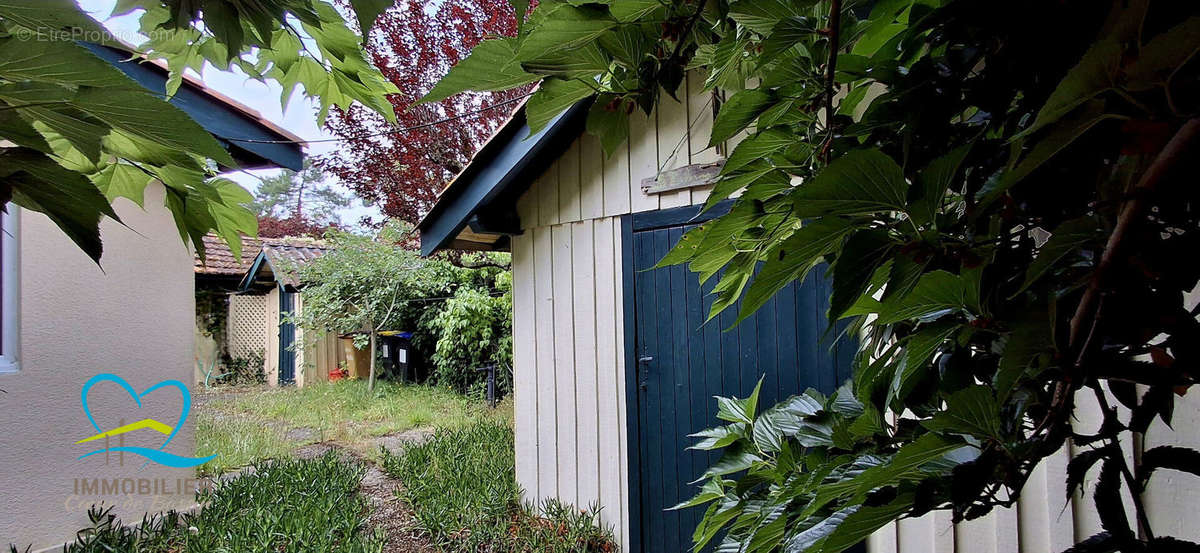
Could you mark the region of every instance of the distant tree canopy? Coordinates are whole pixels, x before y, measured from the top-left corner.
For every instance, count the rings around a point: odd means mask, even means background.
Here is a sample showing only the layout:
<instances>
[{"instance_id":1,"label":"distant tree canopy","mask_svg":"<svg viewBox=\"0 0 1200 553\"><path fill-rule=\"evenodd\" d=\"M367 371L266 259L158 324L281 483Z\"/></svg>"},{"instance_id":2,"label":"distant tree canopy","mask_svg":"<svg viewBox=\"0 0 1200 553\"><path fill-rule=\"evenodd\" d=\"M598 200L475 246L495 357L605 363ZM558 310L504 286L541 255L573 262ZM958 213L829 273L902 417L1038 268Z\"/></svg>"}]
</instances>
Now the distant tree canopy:
<instances>
[{"instance_id":1,"label":"distant tree canopy","mask_svg":"<svg viewBox=\"0 0 1200 553\"><path fill-rule=\"evenodd\" d=\"M254 193L254 200L251 206L258 218L258 236L263 237L306 236L320 238L327 229L339 227L342 223L338 211L350 206L354 199L353 195L342 192L326 182L324 172L310 160L306 158L303 170L299 172L284 170L276 175L262 179Z\"/></svg>"},{"instance_id":2,"label":"distant tree canopy","mask_svg":"<svg viewBox=\"0 0 1200 553\"><path fill-rule=\"evenodd\" d=\"M320 164L367 201L379 207L385 215L415 224L432 206L438 194L500 124L507 119L516 106L514 101L528 90L527 86L507 91L463 94L428 104L416 103L435 83L487 36L512 36L518 31L513 9L506 0L473 0L434 3L400 0L380 15L365 46L370 59L400 92L389 97L391 113L386 117L362 106L335 109L325 127L336 136L347 139L340 148L323 157ZM421 127L431 122L451 117L463 117L451 123ZM500 107L473 114L475 110L503 103ZM409 130L389 134L396 124Z\"/></svg>"},{"instance_id":3,"label":"distant tree canopy","mask_svg":"<svg viewBox=\"0 0 1200 553\"><path fill-rule=\"evenodd\" d=\"M1200 452L1179 446L1143 447L1147 432L1169 444L1174 406L1200 376L1200 324L1194 303L1184 303L1200 278L1200 191L1195 184L1200 154L1200 3L1163 0L878 0L613 0L604 2L544 2L525 17L525 2L514 2L523 22L518 36L493 38L478 45L425 99L433 102L464 90L506 89L542 78L525 114L535 129L577 101L594 99L586 125L610 152L626 140L633 111L672 101L688 70L700 71L719 104L709 144L731 146L706 210L740 192L728 213L689 231L661 264L687 263L704 280L716 279L711 316L733 307L745 318L786 285L828 262L831 320L847 319L860 344L853 379L831 396L811 392L769 407L757 405L757 391L746 399L718 398L720 426L699 433L697 448L722 450L695 499L677 507L708 506L694 535L697 549L717 539L719 552L842 552L892 520L948 508L956 520L973 519L1014 503L1035 465L1070 442L1077 453L1065 471L1072 494L1089 478L1102 531L1070 551L1198 551L1200 546L1159 534L1149 521L1142 494L1166 469L1200 475ZM1104 421L1096 428L1075 427L1077 400L1093 404Z\"/></svg>"},{"instance_id":4,"label":"distant tree canopy","mask_svg":"<svg viewBox=\"0 0 1200 553\"><path fill-rule=\"evenodd\" d=\"M231 180L215 177L218 168L235 168L237 163L217 140L185 114L76 42L80 39L125 48L71 0L10 0L0 3L0 141L0 200L46 214L95 261L103 255L98 223L103 216L119 220L110 204L117 196L143 203L145 187L156 178L167 186L166 206L172 213L182 238L204 255L202 237L213 230L225 239L237 255L241 247L240 234L256 234L255 215L247 208L252 196ZM136 54L165 61L170 70L166 94L175 94L186 70L202 71L206 63L224 71L235 67L253 79L281 84L283 105L298 86L319 105L318 123L333 105L346 110L357 102L394 121L394 112L384 95L398 91L369 62L362 49L362 41L333 4L323 0L262 0L242 3L223 0L120 0L113 11L116 16L140 11L141 32L150 39L136 47ZM344 12L366 31L390 2L375 0L352 0Z\"/></svg>"}]
</instances>

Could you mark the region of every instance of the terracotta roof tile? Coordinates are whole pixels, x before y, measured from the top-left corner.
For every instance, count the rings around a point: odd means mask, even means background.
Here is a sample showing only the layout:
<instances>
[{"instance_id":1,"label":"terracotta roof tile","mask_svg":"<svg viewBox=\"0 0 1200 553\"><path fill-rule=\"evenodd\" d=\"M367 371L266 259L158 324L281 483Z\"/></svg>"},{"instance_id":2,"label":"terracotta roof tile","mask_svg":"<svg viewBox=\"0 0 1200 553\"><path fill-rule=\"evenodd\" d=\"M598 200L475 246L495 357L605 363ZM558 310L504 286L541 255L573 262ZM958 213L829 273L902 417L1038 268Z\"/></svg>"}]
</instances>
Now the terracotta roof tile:
<instances>
[{"instance_id":1,"label":"terracotta roof tile","mask_svg":"<svg viewBox=\"0 0 1200 553\"><path fill-rule=\"evenodd\" d=\"M206 253L206 260L202 261L197 254L194 259L194 270L195 274L216 275L243 275L260 251L262 246L262 240L242 236L242 246L241 259L239 260L234 257L227 243L221 238L215 234L208 234L202 238Z\"/></svg>"}]
</instances>

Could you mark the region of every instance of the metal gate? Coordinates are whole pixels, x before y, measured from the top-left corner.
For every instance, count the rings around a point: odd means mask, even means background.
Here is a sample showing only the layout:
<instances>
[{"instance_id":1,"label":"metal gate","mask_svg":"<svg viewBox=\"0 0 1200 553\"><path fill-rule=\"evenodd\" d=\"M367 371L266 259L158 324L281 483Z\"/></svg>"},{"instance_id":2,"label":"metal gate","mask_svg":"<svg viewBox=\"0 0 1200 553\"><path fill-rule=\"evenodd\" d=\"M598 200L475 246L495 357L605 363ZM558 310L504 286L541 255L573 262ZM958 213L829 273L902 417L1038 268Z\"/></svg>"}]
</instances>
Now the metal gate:
<instances>
[{"instance_id":1,"label":"metal gate","mask_svg":"<svg viewBox=\"0 0 1200 553\"><path fill-rule=\"evenodd\" d=\"M735 305L707 324L703 324L714 298L707 294L718 279L714 277L701 288L696 274L681 266L651 269L691 227L681 225L639 229L635 218L632 228L633 295L636 328L634 345L637 422L637 439L636 468L630 501L640 504L632 513L634 549L649 553L676 553L690 550L691 536L704 511L700 508L671 511L664 510L696 494L698 487L686 484L698 478L720 453L686 450L696 441L688 435L723 423L715 418L717 407L713 395L747 397L760 378L764 378L759 403L764 408L810 387L829 393L850 377L853 343L832 343L833 332L826 334L830 287L820 267L804 282L790 284L730 332L739 307Z\"/></svg>"}]
</instances>

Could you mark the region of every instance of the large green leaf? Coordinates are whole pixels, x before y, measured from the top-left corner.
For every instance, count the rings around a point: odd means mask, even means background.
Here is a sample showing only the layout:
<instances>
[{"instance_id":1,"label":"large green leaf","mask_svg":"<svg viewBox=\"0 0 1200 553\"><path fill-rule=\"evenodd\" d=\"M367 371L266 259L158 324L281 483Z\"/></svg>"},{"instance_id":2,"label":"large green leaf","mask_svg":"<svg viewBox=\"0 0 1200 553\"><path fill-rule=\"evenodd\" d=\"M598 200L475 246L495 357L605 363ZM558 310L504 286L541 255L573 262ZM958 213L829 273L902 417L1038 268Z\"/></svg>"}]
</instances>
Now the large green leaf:
<instances>
[{"instance_id":1,"label":"large green leaf","mask_svg":"<svg viewBox=\"0 0 1200 553\"><path fill-rule=\"evenodd\" d=\"M517 59L517 42L515 38L498 38L485 41L476 46L468 56L453 67L447 75L425 96L421 99L420 103L436 102L465 91L482 91L505 90L537 81L539 77L523 70Z\"/></svg>"},{"instance_id":2,"label":"large green leaf","mask_svg":"<svg viewBox=\"0 0 1200 553\"><path fill-rule=\"evenodd\" d=\"M843 519L832 532L819 543L819 548L815 550L821 553L839 553L859 543L880 528L894 521L911 508L913 503L913 496L909 494L903 494L884 505L875 506L871 505L862 505Z\"/></svg>"},{"instance_id":3,"label":"large green leaf","mask_svg":"<svg viewBox=\"0 0 1200 553\"><path fill-rule=\"evenodd\" d=\"M768 254L767 259L751 283L742 302L738 321L743 320L754 312L786 285L794 281L804 279L810 270L826 255L832 252L854 228L843 221L833 218L824 218L805 225Z\"/></svg>"},{"instance_id":4,"label":"large green leaf","mask_svg":"<svg viewBox=\"0 0 1200 553\"><path fill-rule=\"evenodd\" d=\"M379 15L394 4L396 0L349 0L358 21L360 33L364 42L368 39L369 33Z\"/></svg>"},{"instance_id":5,"label":"large green leaf","mask_svg":"<svg viewBox=\"0 0 1200 553\"><path fill-rule=\"evenodd\" d=\"M879 324L890 324L909 319L931 318L957 311L979 314L979 297L972 295L978 292L965 277L940 270L924 274L909 294L884 302L879 320Z\"/></svg>"},{"instance_id":6,"label":"large green leaf","mask_svg":"<svg viewBox=\"0 0 1200 553\"><path fill-rule=\"evenodd\" d=\"M186 114L167 102L146 93L95 88L81 90L71 104L113 127L160 144L205 156L226 167L236 167L234 160L215 138Z\"/></svg>"},{"instance_id":7,"label":"large green leaf","mask_svg":"<svg viewBox=\"0 0 1200 553\"><path fill-rule=\"evenodd\" d=\"M930 376L929 362L944 344L960 327L955 322L939 321L931 325L925 327L908 338L904 343L904 353L901 364L895 371L891 385L888 391L887 403L891 403L895 400L904 400L917 386L925 378Z\"/></svg>"},{"instance_id":8,"label":"large green leaf","mask_svg":"<svg viewBox=\"0 0 1200 553\"><path fill-rule=\"evenodd\" d=\"M876 271L887 259L889 251L895 246L884 230L876 229L865 229L857 232L847 240L832 268L833 280L828 319L834 321L841 317L867 290Z\"/></svg>"},{"instance_id":9,"label":"large green leaf","mask_svg":"<svg viewBox=\"0 0 1200 553\"><path fill-rule=\"evenodd\" d=\"M665 9L667 4L662 0L610 0L608 3L609 11L616 20L623 23L633 22L643 18L655 12L656 10Z\"/></svg>"},{"instance_id":10,"label":"large green leaf","mask_svg":"<svg viewBox=\"0 0 1200 553\"><path fill-rule=\"evenodd\" d=\"M606 96L600 96L593 104L589 111L586 126L587 132L599 138L606 157L612 157L625 142L629 134L629 115L626 111L619 109L614 109L605 100Z\"/></svg>"},{"instance_id":11,"label":"large green leaf","mask_svg":"<svg viewBox=\"0 0 1200 553\"><path fill-rule=\"evenodd\" d=\"M610 17L606 11L592 6L559 5L534 27L520 42L518 56L520 60L533 60L555 50L578 48L594 40L618 24Z\"/></svg>"},{"instance_id":12,"label":"large green leaf","mask_svg":"<svg viewBox=\"0 0 1200 553\"><path fill-rule=\"evenodd\" d=\"M21 40L14 37L0 38L0 77L10 81L20 81L27 80L80 86L113 87L141 90L139 85L114 66L74 42L59 40Z\"/></svg>"},{"instance_id":13,"label":"large green leaf","mask_svg":"<svg viewBox=\"0 0 1200 553\"><path fill-rule=\"evenodd\" d=\"M905 211L907 207L905 198L908 187L901 168L887 155L877 150L856 150L843 155L831 163L812 180L798 187L792 194L795 207L795 215L799 217L813 217L827 215L865 214L892 211Z\"/></svg>"},{"instance_id":14,"label":"large green leaf","mask_svg":"<svg viewBox=\"0 0 1200 553\"><path fill-rule=\"evenodd\" d=\"M712 128L709 148L724 142L745 128L774 102L774 95L768 91L757 89L749 89L734 94L719 110Z\"/></svg>"},{"instance_id":15,"label":"large green leaf","mask_svg":"<svg viewBox=\"0 0 1200 553\"><path fill-rule=\"evenodd\" d=\"M920 226L934 222L937 214L941 208L947 190L953 183L959 168L973 145L967 144L956 149L945 155L935 159L920 172L917 178L917 183L921 192L921 197L913 202L910 212L915 222Z\"/></svg>"},{"instance_id":16,"label":"large green leaf","mask_svg":"<svg viewBox=\"0 0 1200 553\"><path fill-rule=\"evenodd\" d=\"M743 26L755 32L765 36L770 34L775 27L784 19L792 17L800 17L806 15L805 9L816 4L816 0L755 0L735 2L729 8L729 16Z\"/></svg>"},{"instance_id":17,"label":"large green leaf","mask_svg":"<svg viewBox=\"0 0 1200 553\"><path fill-rule=\"evenodd\" d=\"M111 203L119 197L128 198L144 209L144 192L152 177L141 170L131 165L123 163L112 163L96 174L91 176L91 180Z\"/></svg>"},{"instance_id":18,"label":"large green leaf","mask_svg":"<svg viewBox=\"0 0 1200 553\"><path fill-rule=\"evenodd\" d=\"M1195 55L1200 48L1200 17L1193 16L1165 32L1158 34L1141 48L1135 61L1125 68L1124 73L1128 83L1127 87L1134 90L1143 90L1158 84L1165 84L1176 70Z\"/></svg>"},{"instance_id":19,"label":"large green leaf","mask_svg":"<svg viewBox=\"0 0 1200 553\"><path fill-rule=\"evenodd\" d=\"M792 133L780 128L766 130L740 142L729 156L722 170L723 174L731 173L749 164L772 155L798 142L798 138Z\"/></svg>"},{"instance_id":20,"label":"large green leaf","mask_svg":"<svg viewBox=\"0 0 1200 553\"><path fill-rule=\"evenodd\" d=\"M1119 43L1114 40L1103 38L1091 46L1077 65L1070 70L1059 84L1038 113L1032 125L1019 134L1017 138L1029 135L1058 120L1092 98L1113 87L1119 68L1123 49Z\"/></svg>"},{"instance_id":21,"label":"large green leaf","mask_svg":"<svg viewBox=\"0 0 1200 553\"><path fill-rule=\"evenodd\" d=\"M25 42L69 42L79 36L90 42L105 44L111 44L115 42L107 31L94 19L81 10L75 0L0 0L0 18L8 20L40 34L42 40L31 40ZM53 32L64 33L60 36L49 35Z\"/></svg>"},{"instance_id":22,"label":"large green leaf","mask_svg":"<svg viewBox=\"0 0 1200 553\"><path fill-rule=\"evenodd\" d=\"M1002 440L1001 431L1000 406L991 389L985 386L972 386L954 393L946 397L946 409L921 424L930 430L945 434L953 434L968 435L987 439Z\"/></svg>"},{"instance_id":23,"label":"large green leaf","mask_svg":"<svg viewBox=\"0 0 1200 553\"><path fill-rule=\"evenodd\" d=\"M94 261L98 264L103 252L99 228L99 221L106 216L119 221L109 202L97 187L80 174L66 169L44 154L24 148L11 148L0 152L0 196L11 197L13 203L26 209L43 213L49 218Z\"/></svg>"},{"instance_id":24,"label":"large green leaf","mask_svg":"<svg viewBox=\"0 0 1200 553\"><path fill-rule=\"evenodd\" d=\"M526 105L525 112L531 135L538 133L555 117L576 103L595 94L595 86L578 79L566 80L552 77L546 79L540 84L536 93L531 97Z\"/></svg>"},{"instance_id":25,"label":"large green leaf","mask_svg":"<svg viewBox=\"0 0 1200 553\"><path fill-rule=\"evenodd\" d=\"M1096 99L1088 102L1053 124L1048 129L1013 169L1004 174L999 186L988 192L985 203L989 203L1002 192L1012 187L1028 176L1099 123L1112 119L1119 119L1120 116L1104 112L1106 105L1103 100Z\"/></svg>"}]
</instances>

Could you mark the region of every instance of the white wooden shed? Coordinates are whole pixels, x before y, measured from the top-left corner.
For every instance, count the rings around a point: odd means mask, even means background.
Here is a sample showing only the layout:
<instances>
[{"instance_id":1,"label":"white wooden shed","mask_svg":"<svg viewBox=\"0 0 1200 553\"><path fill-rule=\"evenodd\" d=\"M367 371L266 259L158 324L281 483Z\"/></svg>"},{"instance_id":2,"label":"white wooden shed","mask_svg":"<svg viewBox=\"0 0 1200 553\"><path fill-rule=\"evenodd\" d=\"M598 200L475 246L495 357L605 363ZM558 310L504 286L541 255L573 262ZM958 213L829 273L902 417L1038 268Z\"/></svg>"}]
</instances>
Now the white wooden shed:
<instances>
[{"instance_id":1,"label":"white wooden shed","mask_svg":"<svg viewBox=\"0 0 1200 553\"><path fill-rule=\"evenodd\" d=\"M809 327L823 326L829 293L819 276L787 288L734 331L726 333L732 318L702 325L711 298L682 267L649 270L696 219L709 194L703 178L722 157L717 148L707 148L713 116L712 94L702 90L703 79L689 74L680 102L665 98L652 116L633 114L629 141L606 159L596 138L582 132L587 105L576 105L532 137L519 109L445 191L419 227L424 255L444 248L512 251L514 290L514 377L517 477L530 501L553 497L581 506L599 502L604 522L614 527L623 551L653 553L686 551L696 513L662 511L695 491L685 486L708 465L702 453L684 453L687 433L718 424L713 394L746 396L760 373L766 375L775 397L811 386L830 390L849 375L847 347L822 343ZM1038 467L1015 507L972 522L952 524L948 511L887 525L870 538L865 548L873 553L1032 552L1060 551L1100 530L1088 498L1065 496L1065 468L1073 451L1065 448ZM1181 522L1200 499L1200 485L1182 478L1178 489L1155 482L1148 503L1154 525L1191 539L1200 538L1200 528ZM1194 409L1178 412L1175 439L1195 441L1200 414ZM643 186L683 180L681 188L647 194ZM1089 398L1080 397L1083 428L1099 419L1088 415Z\"/></svg>"}]
</instances>

